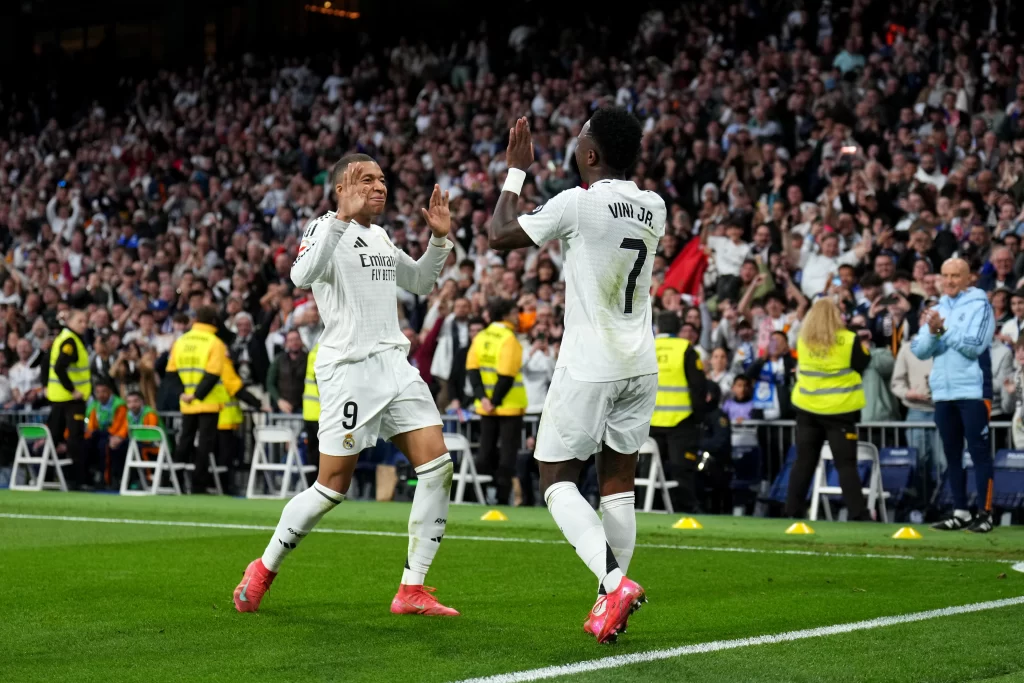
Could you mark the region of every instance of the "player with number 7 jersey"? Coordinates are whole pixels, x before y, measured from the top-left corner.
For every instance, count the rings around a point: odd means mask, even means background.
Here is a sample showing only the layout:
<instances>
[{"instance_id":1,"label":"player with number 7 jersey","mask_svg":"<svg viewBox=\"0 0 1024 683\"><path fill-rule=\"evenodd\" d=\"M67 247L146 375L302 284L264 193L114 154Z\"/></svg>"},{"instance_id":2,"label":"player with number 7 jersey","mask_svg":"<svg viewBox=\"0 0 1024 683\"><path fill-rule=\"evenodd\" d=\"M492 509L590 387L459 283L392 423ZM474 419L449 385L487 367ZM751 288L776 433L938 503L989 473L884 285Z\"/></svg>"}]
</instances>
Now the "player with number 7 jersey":
<instances>
[{"instance_id":1,"label":"player with number 7 jersey","mask_svg":"<svg viewBox=\"0 0 1024 683\"><path fill-rule=\"evenodd\" d=\"M525 117L509 131L508 175L488 229L491 248L510 249L542 245L551 240L561 240L566 287L565 329L555 372L546 397L535 448L544 498L554 519L574 549L599 580L598 599L583 627L601 643L613 642L625 630L627 618L646 600L643 587L625 576L635 546L634 479L638 451L648 437L658 389L658 366L653 334L650 295L654 255L665 231L666 207L660 195L639 189L626 175L639 156L642 131L638 120L623 108L598 109L577 138L576 159L585 187L566 190L530 214L517 216L518 196L533 158L532 141ZM596 453L602 515L600 519L576 487L586 461Z\"/></svg>"},{"instance_id":2,"label":"player with number 7 jersey","mask_svg":"<svg viewBox=\"0 0 1024 683\"><path fill-rule=\"evenodd\" d=\"M459 612L440 603L423 581L445 533L453 468L442 434L440 417L427 385L407 360L409 342L398 325L396 287L421 295L429 295L453 245L446 238L450 229L449 197L436 184L423 218L433 234L426 252L417 262L393 245L385 230L371 222L384 211L387 194L384 172L371 157L353 153L337 162L331 172L338 201L337 210L312 221L305 232L290 276L297 287L310 288L326 326L319 343L314 372L320 406L319 433L320 458L317 482L290 500L262 557L250 563L233 595L238 612L256 612L285 558L330 510L345 500L360 452L375 445L379 437L392 442L411 461L417 480L409 522L409 544L399 589L391 604L391 613L455 617ZM334 586L325 586L325 597L336 593Z\"/></svg>"}]
</instances>

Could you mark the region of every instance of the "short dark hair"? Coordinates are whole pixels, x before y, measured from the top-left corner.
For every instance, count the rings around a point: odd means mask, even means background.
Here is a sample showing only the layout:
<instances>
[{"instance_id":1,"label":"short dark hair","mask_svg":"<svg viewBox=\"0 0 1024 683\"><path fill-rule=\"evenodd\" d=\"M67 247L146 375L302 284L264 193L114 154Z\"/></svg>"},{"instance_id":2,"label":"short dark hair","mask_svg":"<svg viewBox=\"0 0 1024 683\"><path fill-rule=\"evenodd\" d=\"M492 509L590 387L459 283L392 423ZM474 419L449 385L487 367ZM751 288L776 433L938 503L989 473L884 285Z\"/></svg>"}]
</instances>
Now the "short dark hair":
<instances>
[{"instance_id":1,"label":"short dark hair","mask_svg":"<svg viewBox=\"0 0 1024 683\"><path fill-rule=\"evenodd\" d=\"M354 162L372 162L376 163L374 159L368 155L361 153L353 153L342 156L333 166L331 172L332 187L336 184L341 173L346 169L348 165Z\"/></svg>"},{"instance_id":2,"label":"short dark hair","mask_svg":"<svg viewBox=\"0 0 1024 683\"><path fill-rule=\"evenodd\" d=\"M126 398L134 396L137 397L145 403L145 400L143 396L140 391L131 391L127 393Z\"/></svg>"},{"instance_id":3,"label":"short dark hair","mask_svg":"<svg viewBox=\"0 0 1024 683\"><path fill-rule=\"evenodd\" d=\"M488 302L488 309L489 318L491 323L497 322L505 319L516 306L516 302L512 300L495 297Z\"/></svg>"},{"instance_id":4,"label":"short dark hair","mask_svg":"<svg viewBox=\"0 0 1024 683\"><path fill-rule=\"evenodd\" d=\"M196 322L198 323L216 326L220 316L217 308L213 306L200 306L196 312Z\"/></svg>"},{"instance_id":5,"label":"short dark hair","mask_svg":"<svg viewBox=\"0 0 1024 683\"><path fill-rule=\"evenodd\" d=\"M682 322L678 315L671 311L665 311L660 313L657 319L657 328L659 334L677 335L681 328Z\"/></svg>"},{"instance_id":6,"label":"short dark hair","mask_svg":"<svg viewBox=\"0 0 1024 683\"><path fill-rule=\"evenodd\" d=\"M874 271L869 271L862 276L859 283L861 287L878 287L882 286L883 282L882 278Z\"/></svg>"},{"instance_id":7,"label":"short dark hair","mask_svg":"<svg viewBox=\"0 0 1024 683\"><path fill-rule=\"evenodd\" d=\"M623 107L605 107L597 110L590 119L589 135L597 145L604 164L615 171L625 173L634 165L639 156L643 132L639 120L631 113Z\"/></svg>"}]
</instances>

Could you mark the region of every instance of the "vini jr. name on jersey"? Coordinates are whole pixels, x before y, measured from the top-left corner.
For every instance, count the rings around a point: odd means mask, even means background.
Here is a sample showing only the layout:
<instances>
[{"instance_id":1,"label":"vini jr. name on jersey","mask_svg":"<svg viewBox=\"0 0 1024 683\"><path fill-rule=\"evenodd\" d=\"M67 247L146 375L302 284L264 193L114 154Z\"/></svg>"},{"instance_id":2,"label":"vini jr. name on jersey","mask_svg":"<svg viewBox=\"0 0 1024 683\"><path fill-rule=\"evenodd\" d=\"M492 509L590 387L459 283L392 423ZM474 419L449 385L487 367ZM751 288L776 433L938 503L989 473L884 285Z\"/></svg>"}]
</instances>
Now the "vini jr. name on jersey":
<instances>
[{"instance_id":1,"label":"vini jr. name on jersey","mask_svg":"<svg viewBox=\"0 0 1024 683\"><path fill-rule=\"evenodd\" d=\"M615 202L607 205L614 219L625 218L634 219L646 224L650 227L652 227L653 216L652 212L642 207L636 207L624 202Z\"/></svg>"}]
</instances>

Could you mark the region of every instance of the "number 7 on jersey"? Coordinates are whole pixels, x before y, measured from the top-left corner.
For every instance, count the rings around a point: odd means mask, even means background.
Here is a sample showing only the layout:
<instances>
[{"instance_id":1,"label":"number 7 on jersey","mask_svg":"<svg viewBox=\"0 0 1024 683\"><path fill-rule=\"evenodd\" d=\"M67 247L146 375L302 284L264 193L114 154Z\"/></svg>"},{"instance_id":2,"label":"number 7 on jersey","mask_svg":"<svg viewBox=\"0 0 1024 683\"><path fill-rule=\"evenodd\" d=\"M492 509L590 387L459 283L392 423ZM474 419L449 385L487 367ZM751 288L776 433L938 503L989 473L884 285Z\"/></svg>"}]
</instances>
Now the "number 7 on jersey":
<instances>
[{"instance_id":1,"label":"number 7 on jersey","mask_svg":"<svg viewBox=\"0 0 1024 683\"><path fill-rule=\"evenodd\" d=\"M625 291L625 298L624 315L631 315L633 310L633 300L638 277L642 270L648 254L648 250L646 245L642 239L634 238L624 238L619 248L638 251L637 257L633 267L628 276Z\"/></svg>"}]
</instances>

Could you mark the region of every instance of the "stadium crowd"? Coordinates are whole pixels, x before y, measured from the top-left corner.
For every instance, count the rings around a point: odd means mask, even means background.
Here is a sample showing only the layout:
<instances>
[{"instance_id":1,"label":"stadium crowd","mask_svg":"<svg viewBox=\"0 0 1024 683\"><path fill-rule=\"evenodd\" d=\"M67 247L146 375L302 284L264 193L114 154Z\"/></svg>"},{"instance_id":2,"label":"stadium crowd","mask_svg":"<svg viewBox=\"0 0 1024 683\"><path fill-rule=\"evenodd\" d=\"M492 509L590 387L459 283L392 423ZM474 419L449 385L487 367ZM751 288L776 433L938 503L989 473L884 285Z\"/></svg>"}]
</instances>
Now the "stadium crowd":
<instances>
[{"instance_id":1,"label":"stadium crowd","mask_svg":"<svg viewBox=\"0 0 1024 683\"><path fill-rule=\"evenodd\" d=\"M474 396L465 359L494 296L516 302L529 414L540 412L558 353L565 299L559 243L505 254L489 250L486 226L504 180L507 130L520 114L530 118L537 157L519 207L526 213L577 182L572 154L582 125L598 106L627 106L644 124L643 152L632 177L640 187L659 193L669 207L668 229L655 260L654 312L673 311L682 319L680 334L697 347L717 399L708 422L788 419L797 361L792 353L803 316L816 295L833 295L870 350L863 421L932 420L926 363L908 351L922 312L937 301L939 266L953 254L969 260L977 285L988 292L999 324L992 352L994 420L1014 414L1022 394L1017 343L1024 319L1024 57L1010 28L1021 11L1012 1L825 0L820 3L703 2L647 12L628 41L611 25L561 27L526 22L509 33L510 63L493 64L484 38L466 37L447 46L405 40L332 60L247 57L124 83L120 106L89 104L75 121L48 120L31 100L4 100L5 136L0 141L0 311L0 404L6 410L42 408L49 349L70 309L88 311L87 344L94 382L106 397L136 393L153 409L176 411L180 388L164 370L170 347L201 305L216 305L223 313L223 335L245 386L275 412L301 412L305 358L323 329L312 296L294 288L288 276L305 223L332 209L330 166L348 150L373 155L389 179L388 208L381 221L396 245L418 259L430 235L419 213L434 182L451 194L455 248L434 292L426 298L402 292L398 307L416 368L434 389L441 412L469 410ZM941 459L941 447L921 446Z\"/></svg>"}]
</instances>

